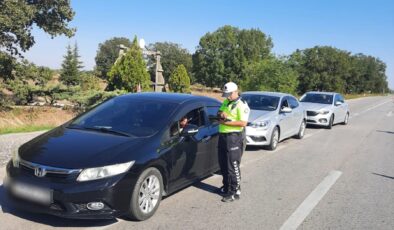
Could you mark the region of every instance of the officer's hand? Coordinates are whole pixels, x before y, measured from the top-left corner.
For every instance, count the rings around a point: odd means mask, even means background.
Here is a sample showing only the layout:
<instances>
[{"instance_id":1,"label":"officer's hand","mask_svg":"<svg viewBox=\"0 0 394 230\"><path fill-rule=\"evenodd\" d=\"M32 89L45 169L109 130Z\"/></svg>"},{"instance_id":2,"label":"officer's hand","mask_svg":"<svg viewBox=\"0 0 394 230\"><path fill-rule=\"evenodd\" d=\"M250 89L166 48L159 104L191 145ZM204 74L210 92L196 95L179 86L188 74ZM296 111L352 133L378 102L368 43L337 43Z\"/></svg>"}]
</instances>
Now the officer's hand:
<instances>
[{"instance_id":1,"label":"officer's hand","mask_svg":"<svg viewBox=\"0 0 394 230\"><path fill-rule=\"evenodd\" d=\"M224 112L220 113L220 115L221 119L225 120L225 118L226 120L228 115Z\"/></svg>"}]
</instances>

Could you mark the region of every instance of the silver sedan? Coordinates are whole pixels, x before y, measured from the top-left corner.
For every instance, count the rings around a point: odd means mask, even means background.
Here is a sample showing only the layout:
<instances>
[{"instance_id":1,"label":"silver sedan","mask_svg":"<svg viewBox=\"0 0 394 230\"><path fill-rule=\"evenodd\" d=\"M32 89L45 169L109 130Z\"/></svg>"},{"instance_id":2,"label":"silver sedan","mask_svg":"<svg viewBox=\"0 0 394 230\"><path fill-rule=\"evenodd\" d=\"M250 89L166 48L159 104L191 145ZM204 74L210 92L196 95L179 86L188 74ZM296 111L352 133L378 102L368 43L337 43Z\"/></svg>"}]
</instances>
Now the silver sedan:
<instances>
[{"instance_id":1,"label":"silver sedan","mask_svg":"<svg viewBox=\"0 0 394 230\"><path fill-rule=\"evenodd\" d=\"M271 150L276 149L277 145L281 140L294 136L300 139L304 136L306 124L306 115L303 107L296 98L289 94L269 92L244 92L241 96L248 104L251 110L251 111L246 129L246 145L266 146Z\"/></svg>"},{"instance_id":2,"label":"silver sedan","mask_svg":"<svg viewBox=\"0 0 394 230\"><path fill-rule=\"evenodd\" d=\"M345 125L348 123L350 113L348 104L344 100L343 96L341 94L333 92L308 92L302 96L300 100L301 104L303 105L307 112L307 124L309 124L328 127L326 128L331 129L334 124L341 123Z\"/></svg>"}]
</instances>

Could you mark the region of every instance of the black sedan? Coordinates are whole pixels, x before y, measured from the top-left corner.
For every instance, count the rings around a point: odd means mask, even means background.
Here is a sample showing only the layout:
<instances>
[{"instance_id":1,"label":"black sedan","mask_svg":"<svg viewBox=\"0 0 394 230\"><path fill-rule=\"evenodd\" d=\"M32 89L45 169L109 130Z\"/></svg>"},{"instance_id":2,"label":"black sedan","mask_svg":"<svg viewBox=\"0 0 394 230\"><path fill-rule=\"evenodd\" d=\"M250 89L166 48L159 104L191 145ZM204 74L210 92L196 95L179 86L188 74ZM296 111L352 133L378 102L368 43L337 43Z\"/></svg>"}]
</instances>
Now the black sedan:
<instances>
[{"instance_id":1,"label":"black sedan","mask_svg":"<svg viewBox=\"0 0 394 230\"><path fill-rule=\"evenodd\" d=\"M137 220L144 220L152 216L159 206L161 198L189 185L219 170L217 151L218 123L214 119L221 103L213 98L183 94L151 93L139 93L120 96L109 100L65 124L50 131L22 145L7 165L6 188L15 205L36 212L41 212L68 218L113 218L124 215Z\"/></svg>"}]
</instances>

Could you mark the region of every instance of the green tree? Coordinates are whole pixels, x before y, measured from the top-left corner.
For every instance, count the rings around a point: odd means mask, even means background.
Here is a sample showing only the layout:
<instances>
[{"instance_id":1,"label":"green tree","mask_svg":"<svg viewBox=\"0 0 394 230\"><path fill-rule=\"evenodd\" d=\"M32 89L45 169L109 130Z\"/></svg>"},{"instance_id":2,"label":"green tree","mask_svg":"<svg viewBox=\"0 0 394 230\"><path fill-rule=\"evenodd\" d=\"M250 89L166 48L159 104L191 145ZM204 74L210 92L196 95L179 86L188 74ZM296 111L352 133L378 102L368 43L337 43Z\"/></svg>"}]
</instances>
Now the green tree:
<instances>
[{"instance_id":1,"label":"green tree","mask_svg":"<svg viewBox=\"0 0 394 230\"><path fill-rule=\"evenodd\" d=\"M4 80L13 79L14 77L12 73L15 68L17 64L17 62L15 58L8 54L0 51L0 79Z\"/></svg>"},{"instance_id":2,"label":"green tree","mask_svg":"<svg viewBox=\"0 0 394 230\"><path fill-rule=\"evenodd\" d=\"M271 56L270 52L273 46L271 39L258 29L243 30L230 26L224 26L212 33L205 34L200 40L199 45L193 57L193 71L196 81L210 87L220 87L226 82L230 81L239 82L245 80L246 76L244 72L245 68L251 63L258 62Z\"/></svg>"},{"instance_id":3,"label":"green tree","mask_svg":"<svg viewBox=\"0 0 394 230\"><path fill-rule=\"evenodd\" d=\"M169 86L171 91L176 92L185 93L189 93L191 92L190 87L190 78L184 65L181 64L174 70L169 78Z\"/></svg>"},{"instance_id":4,"label":"green tree","mask_svg":"<svg viewBox=\"0 0 394 230\"><path fill-rule=\"evenodd\" d=\"M179 44L168 42L158 42L149 45L148 48L151 50L160 51L161 55L161 62L163 70L163 76L166 82L168 82L170 76L177 67L182 64L186 69L189 76L192 76L192 57L190 53ZM156 61L153 56L149 56L148 66L150 67L149 70L151 76L151 80L155 78L155 70L156 66L155 65Z\"/></svg>"},{"instance_id":5,"label":"green tree","mask_svg":"<svg viewBox=\"0 0 394 230\"><path fill-rule=\"evenodd\" d=\"M378 59L374 57L361 54L357 54L352 56L352 64L351 73L348 78L346 82L346 88L348 93L361 93L370 92L377 93L388 92L389 88L388 89L387 77L385 73L386 67L385 63Z\"/></svg>"},{"instance_id":6,"label":"green tree","mask_svg":"<svg viewBox=\"0 0 394 230\"><path fill-rule=\"evenodd\" d=\"M12 62L12 72L10 77L3 80L3 87L13 92L14 100L15 104L23 105L27 103L32 102L35 96L40 96L42 89L53 76L53 71L46 67L38 67L32 63L31 63L26 60L22 60L19 62Z\"/></svg>"},{"instance_id":7,"label":"green tree","mask_svg":"<svg viewBox=\"0 0 394 230\"><path fill-rule=\"evenodd\" d=\"M345 83L350 74L351 66L350 53L339 49L327 46L317 46L312 48L303 50L298 50L290 56L290 62L292 66L299 74L299 81L298 92L301 94L307 91L313 90L322 91L330 91L345 92Z\"/></svg>"},{"instance_id":8,"label":"green tree","mask_svg":"<svg viewBox=\"0 0 394 230\"><path fill-rule=\"evenodd\" d=\"M83 66L81 61L79 61L80 56L79 56L78 52L78 48L77 44L72 48L69 44L67 47L67 52L64 58L62 65L60 80L65 83L63 84L70 85L78 85L80 82L80 70Z\"/></svg>"},{"instance_id":9,"label":"green tree","mask_svg":"<svg viewBox=\"0 0 394 230\"><path fill-rule=\"evenodd\" d=\"M248 77L240 84L243 90L270 91L287 92L285 93L295 94L297 90L298 82L298 75L296 71L291 68L285 59L270 58L257 62L251 64L246 68L245 73Z\"/></svg>"},{"instance_id":10,"label":"green tree","mask_svg":"<svg viewBox=\"0 0 394 230\"><path fill-rule=\"evenodd\" d=\"M128 38L120 37L114 37L104 42L99 44L98 50L95 58L97 75L101 78L103 79L107 79L108 77L108 73L118 57L119 53L119 45L123 45L127 47L130 47L132 43L131 42Z\"/></svg>"},{"instance_id":11,"label":"green tree","mask_svg":"<svg viewBox=\"0 0 394 230\"><path fill-rule=\"evenodd\" d=\"M11 54L20 54L19 48L24 52L33 46L35 42L31 32L34 27L40 28L53 37L60 35L65 35L69 37L73 36L75 29L69 27L68 23L73 19L74 13L70 6L70 0L44 0L31 0L27 1L23 0L2 0L0 3L0 48L4 49Z\"/></svg>"},{"instance_id":12,"label":"green tree","mask_svg":"<svg viewBox=\"0 0 394 230\"><path fill-rule=\"evenodd\" d=\"M150 77L147 71L145 61L143 60L142 53L137 41L137 37L135 37L131 46L127 52L119 59L116 62L112 67L109 73L109 82L108 89L111 90L117 89L121 90L125 90L129 92L136 92L139 84L143 91L150 90Z\"/></svg>"}]
</instances>

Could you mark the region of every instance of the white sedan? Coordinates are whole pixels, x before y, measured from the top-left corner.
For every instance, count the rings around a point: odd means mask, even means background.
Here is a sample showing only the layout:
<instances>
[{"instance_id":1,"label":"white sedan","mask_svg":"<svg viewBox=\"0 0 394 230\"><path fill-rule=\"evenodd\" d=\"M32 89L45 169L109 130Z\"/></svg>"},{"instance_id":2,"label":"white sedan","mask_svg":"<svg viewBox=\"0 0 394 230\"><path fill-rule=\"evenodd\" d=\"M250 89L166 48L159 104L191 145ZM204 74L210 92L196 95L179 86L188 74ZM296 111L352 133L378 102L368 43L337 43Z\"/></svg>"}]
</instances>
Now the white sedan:
<instances>
[{"instance_id":1,"label":"white sedan","mask_svg":"<svg viewBox=\"0 0 394 230\"><path fill-rule=\"evenodd\" d=\"M306 110L307 116L307 124L315 125L319 126L323 126L329 129L331 129L334 124L341 123L345 125L348 124L349 118L350 113L348 104L344 100L343 96L341 94L333 92L308 92L301 97L300 101Z\"/></svg>"},{"instance_id":2,"label":"white sedan","mask_svg":"<svg viewBox=\"0 0 394 230\"><path fill-rule=\"evenodd\" d=\"M246 145L262 146L266 146L271 150L276 149L277 145L281 140L294 136L300 139L304 136L306 124L306 119L305 110L295 97L289 94L272 92L246 92L241 95L242 99L246 101L250 107L251 111L246 129Z\"/></svg>"}]
</instances>

